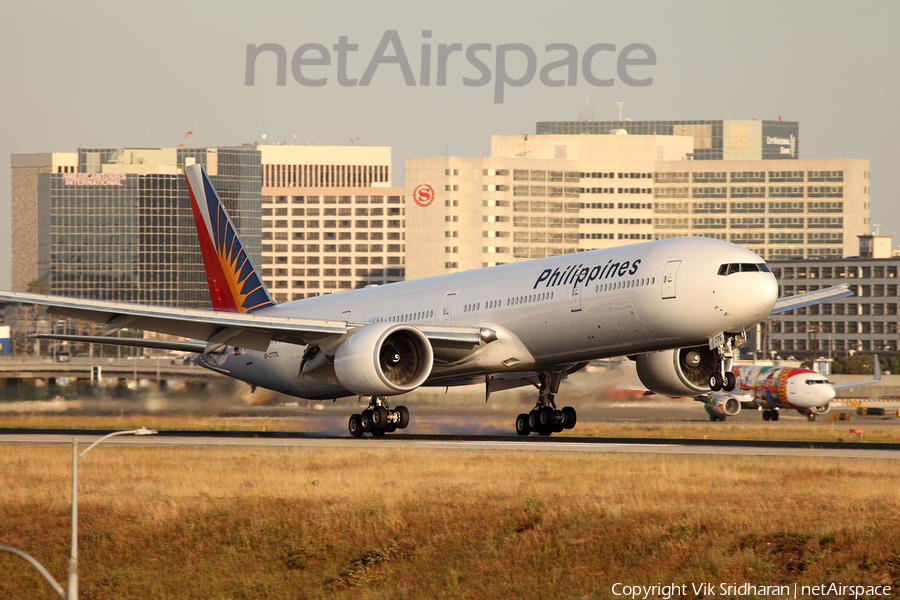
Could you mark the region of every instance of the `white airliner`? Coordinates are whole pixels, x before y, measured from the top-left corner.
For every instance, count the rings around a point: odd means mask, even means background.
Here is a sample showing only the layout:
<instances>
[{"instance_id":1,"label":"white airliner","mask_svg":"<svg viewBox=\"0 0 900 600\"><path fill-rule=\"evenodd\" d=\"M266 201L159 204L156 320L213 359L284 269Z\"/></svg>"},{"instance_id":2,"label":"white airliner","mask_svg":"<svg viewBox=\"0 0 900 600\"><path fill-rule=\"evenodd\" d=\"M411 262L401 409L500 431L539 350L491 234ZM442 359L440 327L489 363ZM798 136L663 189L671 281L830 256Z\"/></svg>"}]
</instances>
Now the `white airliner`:
<instances>
[{"instance_id":1,"label":"white airliner","mask_svg":"<svg viewBox=\"0 0 900 600\"><path fill-rule=\"evenodd\" d=\"M694 398L703 403L711 421L725 421L727 417L737 415L742 407L762 410L762 418L767 421L778 421L780 409L794 409L812 421L819 415L829 413L836 390L878 383L881 377L879 360L875 356L873 379L837 384L833 384L824 376L810 369L790 367L744 365L734 367L732 371L736 377L736 386L732 392L714 392Z\"/></svg>"},{"instance_id":2,"label":"white airliner","mask_svg":"<svg viewBox=\"0 0 900 600\"><path fill-rule=\"evenodd\" d=\"M753 252L727 242L703 238L677 238L541 259L321 296L278 305L273 302L201 165L190 165L185 170L214 310L191 310L0 291L0 300L42 304L53 314L106 323L103 336L68 336L39 334L35 337L194 351L196 364L260 387L308 399L369 396L368 409L349 417L349 432L356 437L369 430L376 437L406 426L410 415L404 406L390 407L387 399L422 387L481 383L489 393L528 384L539 388L535 409L516 418L516 432L546 435L575 426L576 412L571 406L558 410L554 399L563 378L595 359L626 355L636 357L644 384L654 391L680 396L733 388L732 351L745 340L745 332L771 313L850 294L846 285L778 301L776 280L763 260ZM183 342L108 337L125 327L194 338Z\"/></svg>"}]
</instances>

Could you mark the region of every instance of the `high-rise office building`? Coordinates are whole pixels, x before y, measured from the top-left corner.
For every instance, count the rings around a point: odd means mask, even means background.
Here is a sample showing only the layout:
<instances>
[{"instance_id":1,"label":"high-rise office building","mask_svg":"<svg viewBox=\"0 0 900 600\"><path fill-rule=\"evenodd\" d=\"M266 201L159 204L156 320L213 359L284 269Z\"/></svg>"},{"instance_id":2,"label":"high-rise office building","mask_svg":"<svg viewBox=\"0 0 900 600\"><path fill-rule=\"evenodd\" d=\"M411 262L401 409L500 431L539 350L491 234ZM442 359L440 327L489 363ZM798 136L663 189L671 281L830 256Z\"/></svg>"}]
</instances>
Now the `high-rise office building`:
<instances>
[{"instance_id":1,"label":"high-rise office building","mask_svg":"<svg viewBox=\"0 0 900 600\"><path fill-rule=\"evenodd\" d=\"M694 135L631 135L620 129L609 135L540 134L492 137L492 155L486 158L407 158L408 241L416 250L407 255L407 279L545 256L677 236L712 237L743 245L766 259L831 258L856 254L856 236L867 233L869 222L869 161L852 159L792 160L759 159L697 160Z\"/></svg>"},{"instance_id":2,"label":"high-rise office building","mask_svg":"<svg viewBox=\"0 0 900 600\"><path fill-rule=\"evenodd\" d=\"M824 261L813 259L771 261L770 265L780 285L780 295L790 295L813 291L841 284L849 285L852 296L775 315L766 321L765 334L760 336L759 357L777 355L785 359L790 356L809 358L851 355L857 353L895 354L900 348L900 285L900 258L891 252L891 236L862 235L858 237L859 249L857 256Z\"/></svg>"},{"instance_id":3,"label":"high-rise office building","mask_svg":"<svg viewBox=\"0 0 900 600\"><path fill-rule=\"evenodd\" d=\"M407 278L413 278L654 239L653 234L653 174L656 157L681 162L692 149L692 139L669 136L559 136L505 135L492 136L492 156L481 158L436 157L406 159L406 176L408 245L416 250L407 253Z\"/></svg>"},{"instance_id":4,"label":"high-rise office building","mask_svg":"<svg viewBox=\"0 0 900 600\"><path fill-rule=\"evenodd\" d=\"M261 170L259 150L252 146L235 148L83 148L72 154L13 155L13 180L23 182L13 192L13 211L24 210L27 217L13 222L14 247L20 239L27 250L14 258L13 269L16 290L33 279L41 279L53 294L96 299L201 308L209 306L208 291L190 203L182 171L185 164L202 163L232 217L254 262L261 263L260 208Z\"/></svg>"},{"instance_id":5,"label":"high-rise office building","mask_svg":"<svg viewBox=\"0 0 900 600\"><path fill-rule=\"evenodd\" d=\"M262 205L262 234L263 278L275 300L280 302L404 280L405 275L405 213L404 188L391 187L391 147L263 145L259 147L263 170Z\"/></svg>"}]
</instances>

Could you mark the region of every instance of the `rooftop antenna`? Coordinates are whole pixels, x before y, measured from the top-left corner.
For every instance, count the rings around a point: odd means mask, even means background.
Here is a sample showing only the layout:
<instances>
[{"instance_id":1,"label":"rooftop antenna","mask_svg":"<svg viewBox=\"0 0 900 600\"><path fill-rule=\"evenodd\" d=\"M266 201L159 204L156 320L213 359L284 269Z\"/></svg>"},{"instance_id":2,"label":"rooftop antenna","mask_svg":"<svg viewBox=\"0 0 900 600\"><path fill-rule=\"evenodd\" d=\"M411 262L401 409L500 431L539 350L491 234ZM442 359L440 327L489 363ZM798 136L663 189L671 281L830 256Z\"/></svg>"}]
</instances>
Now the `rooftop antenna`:
<instances>
[{"instance_id":1,"label":"rooftop antenna","mask_svg":"<svg viewBox=\"0 0 900 600\"><path fill-rule=\"evenodd\" d=\"M593 121L593 113L589 106L588 98L586 95L585 102L585 106L579 109L579 121Z\"/></svg>"},{"instance_id":2,"label":"rooftop antenna","mask_svg":"<svg viewBox=\"0 0 900 600\"><path fill-rule=\"evenodd\" d=\"M622 122L622 114L624 105L624 101L618 100L616 104L618 111L618 121Z\"/></svg>"}]
</instances>

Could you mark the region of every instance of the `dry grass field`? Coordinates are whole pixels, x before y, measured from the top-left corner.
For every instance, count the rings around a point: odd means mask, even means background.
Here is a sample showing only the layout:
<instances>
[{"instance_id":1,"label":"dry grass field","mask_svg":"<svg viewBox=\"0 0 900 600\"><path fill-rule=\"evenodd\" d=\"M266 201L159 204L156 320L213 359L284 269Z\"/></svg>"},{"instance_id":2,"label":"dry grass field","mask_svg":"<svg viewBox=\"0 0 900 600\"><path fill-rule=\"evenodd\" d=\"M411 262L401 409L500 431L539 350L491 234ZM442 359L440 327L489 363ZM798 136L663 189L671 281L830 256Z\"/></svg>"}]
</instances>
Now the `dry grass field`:
<instances>
[{"instance_id":1,"label":"dry grass field","mask_svg":"<svg viewBox=\"0 0 900 600\"><path fill-rule=\"evenodd\" d=\"M900 587L900 468L888 460L785 459L516 452L298 448L294 449L109 447L98 447L80 461L81 597L86 600L116 599L479 598L613 598L611 585L704 582L889 584ZM64 584L69 544L70 446L0 446L0 544L17 546L35 556ZM0 553L0 598L54 598L49 586L20 558Z\"/></svg>"}]
</instances>

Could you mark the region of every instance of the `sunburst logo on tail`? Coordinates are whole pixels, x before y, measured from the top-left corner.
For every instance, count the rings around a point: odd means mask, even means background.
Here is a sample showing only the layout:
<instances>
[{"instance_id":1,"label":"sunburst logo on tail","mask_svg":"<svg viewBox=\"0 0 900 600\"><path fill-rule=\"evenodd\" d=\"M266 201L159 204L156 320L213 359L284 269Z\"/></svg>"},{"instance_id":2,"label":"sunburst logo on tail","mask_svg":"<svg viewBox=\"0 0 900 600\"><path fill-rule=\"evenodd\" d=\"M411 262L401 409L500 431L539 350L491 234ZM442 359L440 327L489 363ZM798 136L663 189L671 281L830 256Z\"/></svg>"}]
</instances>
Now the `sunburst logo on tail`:
<instances>
[{"instance_id":1,"label":"sunburst logo on tail","mask_svg":"<svg viewBox=\"0 0 900 600\"><path fill-rule=\"evenodd\" d=\"M217 310L240 312L250 312L275 304L256 271L221 201L200 165L192 165L185 168L194 216L213 306Z\"/></svg>"}]
</instances>

